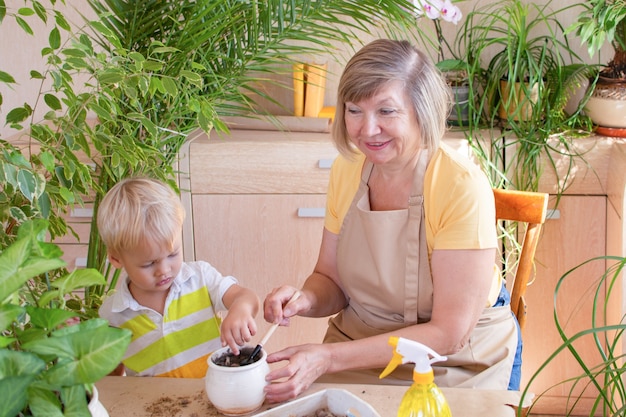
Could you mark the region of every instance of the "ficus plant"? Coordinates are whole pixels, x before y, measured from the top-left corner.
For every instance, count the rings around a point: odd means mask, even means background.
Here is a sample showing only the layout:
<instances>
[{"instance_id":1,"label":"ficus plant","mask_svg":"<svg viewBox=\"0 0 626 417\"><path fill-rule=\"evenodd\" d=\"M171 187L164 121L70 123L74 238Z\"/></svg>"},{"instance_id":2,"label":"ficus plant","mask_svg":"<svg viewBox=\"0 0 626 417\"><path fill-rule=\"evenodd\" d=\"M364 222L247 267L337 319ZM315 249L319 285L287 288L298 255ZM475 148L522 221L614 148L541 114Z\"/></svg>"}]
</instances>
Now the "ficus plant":
<instances>
[{"instance_id":1,"label":"ficus plant","mask_svg":"<svg viewBox=\"0 0 626 417\"><path fill-rule=\"evenodd\" d=\"M391 37L405 32L420 32L410 2L403 0L382 3L376 0L316 0L246 2L215 0L177 0L137 2L129 0L89 0L88 4L96 14L96 20L85 19L83 26L70 25L63 13L64 0L48 0L50 4L35 0L26 0L19 9L10 9L0 0L0 22L13 17L25 35L47 36L48 44L40 53L47 63L45 71L31 71L31 81L42 84L41 93L35 102L6 111L6 124L25 131L23 148L2 141L5 189L0 200L4 243L12 240L17 226L27 219L41 217L49 219L52 238L71 232L62 216L74 206L90 205L95 220L100 200L113 184L128 176L141 174L163 179L176 188L176 163L179 152L191 132L197 129L226 131L222 116L241 115L254 116L256 98L273 99L262 87L271 74L290 68L293 63L318 54L333 58L338 43L352 46L360 43L359 34L377 29ZM103 271L107 285L86 290L84 308L94 315L103 295L116 285L119 274L106 261L106 253L93 220L91 228L87 266ZM53 28L44 34L33 34L31 18L46 22ZM11 85L15 79L0 68L0 82ZM36 118L37 108L47 108L42 120Z\"/></svg>"}]
</instances>

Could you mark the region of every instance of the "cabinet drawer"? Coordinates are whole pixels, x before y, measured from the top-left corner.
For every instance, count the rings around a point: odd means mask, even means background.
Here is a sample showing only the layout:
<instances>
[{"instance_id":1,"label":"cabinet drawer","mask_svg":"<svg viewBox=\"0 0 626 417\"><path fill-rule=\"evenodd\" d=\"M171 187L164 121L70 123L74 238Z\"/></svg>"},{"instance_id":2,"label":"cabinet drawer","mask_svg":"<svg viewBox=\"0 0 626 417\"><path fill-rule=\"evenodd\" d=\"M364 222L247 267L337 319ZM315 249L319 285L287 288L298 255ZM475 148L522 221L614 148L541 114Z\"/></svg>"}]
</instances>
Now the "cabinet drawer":
<instances>
[{"instance_id":1,"label":"cabinet drawer","mask_svg":"<svg viewBox=\"0 0 626 417\"><path fill-rule=\"evenodd\" d=\"M338 153L328 133L232 130L230 135L220 135L212 133L210 139L203 135L194 140L189 147L189 165L191 194L326 194L330 165Z\"/></svg>"}]
</instances>

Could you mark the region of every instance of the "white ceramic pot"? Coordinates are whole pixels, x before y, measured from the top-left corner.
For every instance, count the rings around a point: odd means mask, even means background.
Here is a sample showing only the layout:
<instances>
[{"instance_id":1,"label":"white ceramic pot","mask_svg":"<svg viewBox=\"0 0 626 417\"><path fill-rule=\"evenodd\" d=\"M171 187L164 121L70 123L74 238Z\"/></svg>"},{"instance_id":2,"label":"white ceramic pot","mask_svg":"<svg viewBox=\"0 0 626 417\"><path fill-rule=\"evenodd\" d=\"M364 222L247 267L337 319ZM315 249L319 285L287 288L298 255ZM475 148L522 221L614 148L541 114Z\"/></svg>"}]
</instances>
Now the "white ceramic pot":
<instances>
[{"instance_id":1,"label":"white ceramic pot","mask_svg":"<svg viewBox=\"0 0 626 417\"><path fill-rule=\"evenodd\" d=\"M585 110L586 113L596 125L611 128L626 128L626 82L603 78L601 77L595 87L586 105Z\"/></svg>"},{"instance_id":2,"label":"white ceramic pot","mask_svg":"<svg viewBox=\"0 0 626 417\"><path fill-rule=\"evenodd\" d=\"M90 401L88 404L88 409L90 412L92 417L110 417L107 411L103 405L99 400L97 388L93 385L93 390Z\"/></svg>"},{"instance_id":3,"label":"white ceramic pot","mask_svg":"<svg viewBox=\"0 0 626 417\"><path fill-rule=\"evenodd\" d=\"M252 364L236 367L220 366L215 363L215 359L229 352L229 348L225 347L214 352L208 359L208 368L205 383L208 398L218 411L227 416L239 416L249 414L261 407L265 399L264 388L267 384L265 377L270 370L266 360L267 354L263 349L261 358Z\"/></svg>"}]
</instances>

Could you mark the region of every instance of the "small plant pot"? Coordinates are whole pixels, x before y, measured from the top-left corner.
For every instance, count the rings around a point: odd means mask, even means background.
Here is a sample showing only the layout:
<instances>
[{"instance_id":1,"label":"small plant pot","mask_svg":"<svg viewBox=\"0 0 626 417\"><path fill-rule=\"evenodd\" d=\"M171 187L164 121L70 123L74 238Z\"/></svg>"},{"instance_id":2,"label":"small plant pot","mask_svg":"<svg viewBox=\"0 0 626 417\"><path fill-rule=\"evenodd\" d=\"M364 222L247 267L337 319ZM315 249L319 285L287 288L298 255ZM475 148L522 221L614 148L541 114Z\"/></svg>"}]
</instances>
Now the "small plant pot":
<instances>
[{"instance_id":1,"label":"small plant pot","mask_svg":"<svg viewBox=\"0 0 626 417\"><path fill-rule=\"evenodd\" d=\"M242 366L226 366L218 364L225 355L232 355L229 348L225 347L214 352L208 359L208 368L205 380L206 391L209 400L218 411L227 416L240 416L252 413L261 407L265 399L264 388L267 384L265 378L270 369L266 360L267 354L265 350L261 350L261 357L251 364ZM252 352L253 348L243 348L240 356L246 357Z\"/></svg>"},{"instance_id":2,"label":"small plant pot","mask_svg":"<svg viewBox=\"0 0 626 417\"><path fill-rule=\"evenodd\" d=\"M527 121L531 119L533 111L532 105L538 101L539 85L535 84L531 86L517 82L514 83L506 80L500 80L500 104L498 110L498 114L500 119L504 120ZM515 102L514 98L518 99Z\"/></svg>"},{"instance_id":3,"label":"small plant pot","mask_svg":"<svg viewBox=\"0 0 626 417\"><path fill-rule=\"evenodd\" d=\"M617 128L622 129L626 128L626 82L607 79L601 77L598 81L586 105L585 110L586 114L592 119L593 123L600 127Z\"/></svg>"},{"instance_id":4,"label":"small plant pot","mask_svg":"<svg viewBox=\"0 0 626 417\"><path fill-rule=\"evenodd\" d=\"M97 388L94 385L90 400L88 404L88 409L92 417L110 417L106 409L103 405L99 400Z\"/></svg>"},{"instance_id":5,"label":"small plant pot","mask_svg":"<svg viewBox=\"0 0 626 417\"><path fill-rule=\"evenodd\" d=\"M454 126L463 126L467 125L469 118L469 87L461 85L457 86L452 85L450 87L452 91L454 100L452 108L447 120L449 125Z\"/></svg>"}]
</instances>

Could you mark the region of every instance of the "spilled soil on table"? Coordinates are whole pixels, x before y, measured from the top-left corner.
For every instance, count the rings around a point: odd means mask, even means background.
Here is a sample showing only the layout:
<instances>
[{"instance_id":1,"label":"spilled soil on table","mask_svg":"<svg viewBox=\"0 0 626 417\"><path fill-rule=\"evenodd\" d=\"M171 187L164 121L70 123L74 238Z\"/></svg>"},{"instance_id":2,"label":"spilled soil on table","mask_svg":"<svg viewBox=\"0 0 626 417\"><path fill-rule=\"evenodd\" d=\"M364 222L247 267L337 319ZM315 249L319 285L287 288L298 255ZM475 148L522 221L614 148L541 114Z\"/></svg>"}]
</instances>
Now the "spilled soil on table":
<instances>
[{"instance_id":1,"label":"spilled soil on table","mask_svg":"<svg viewBox=\"0 0 626 417\"><path fill-rule=\"evenodd\" d=\"M209 401L206 395L205 391L199 391L193 395L179 396L163 396L145 407L145 411L152 417L179 417L183 415L187 415L191 417L218 417L223 416L217 410ZM199 404L201 405L202 413L194 412L190 415L187 411L191 404L195 405L196 410Z\"/></svg>"}]
</instances>

